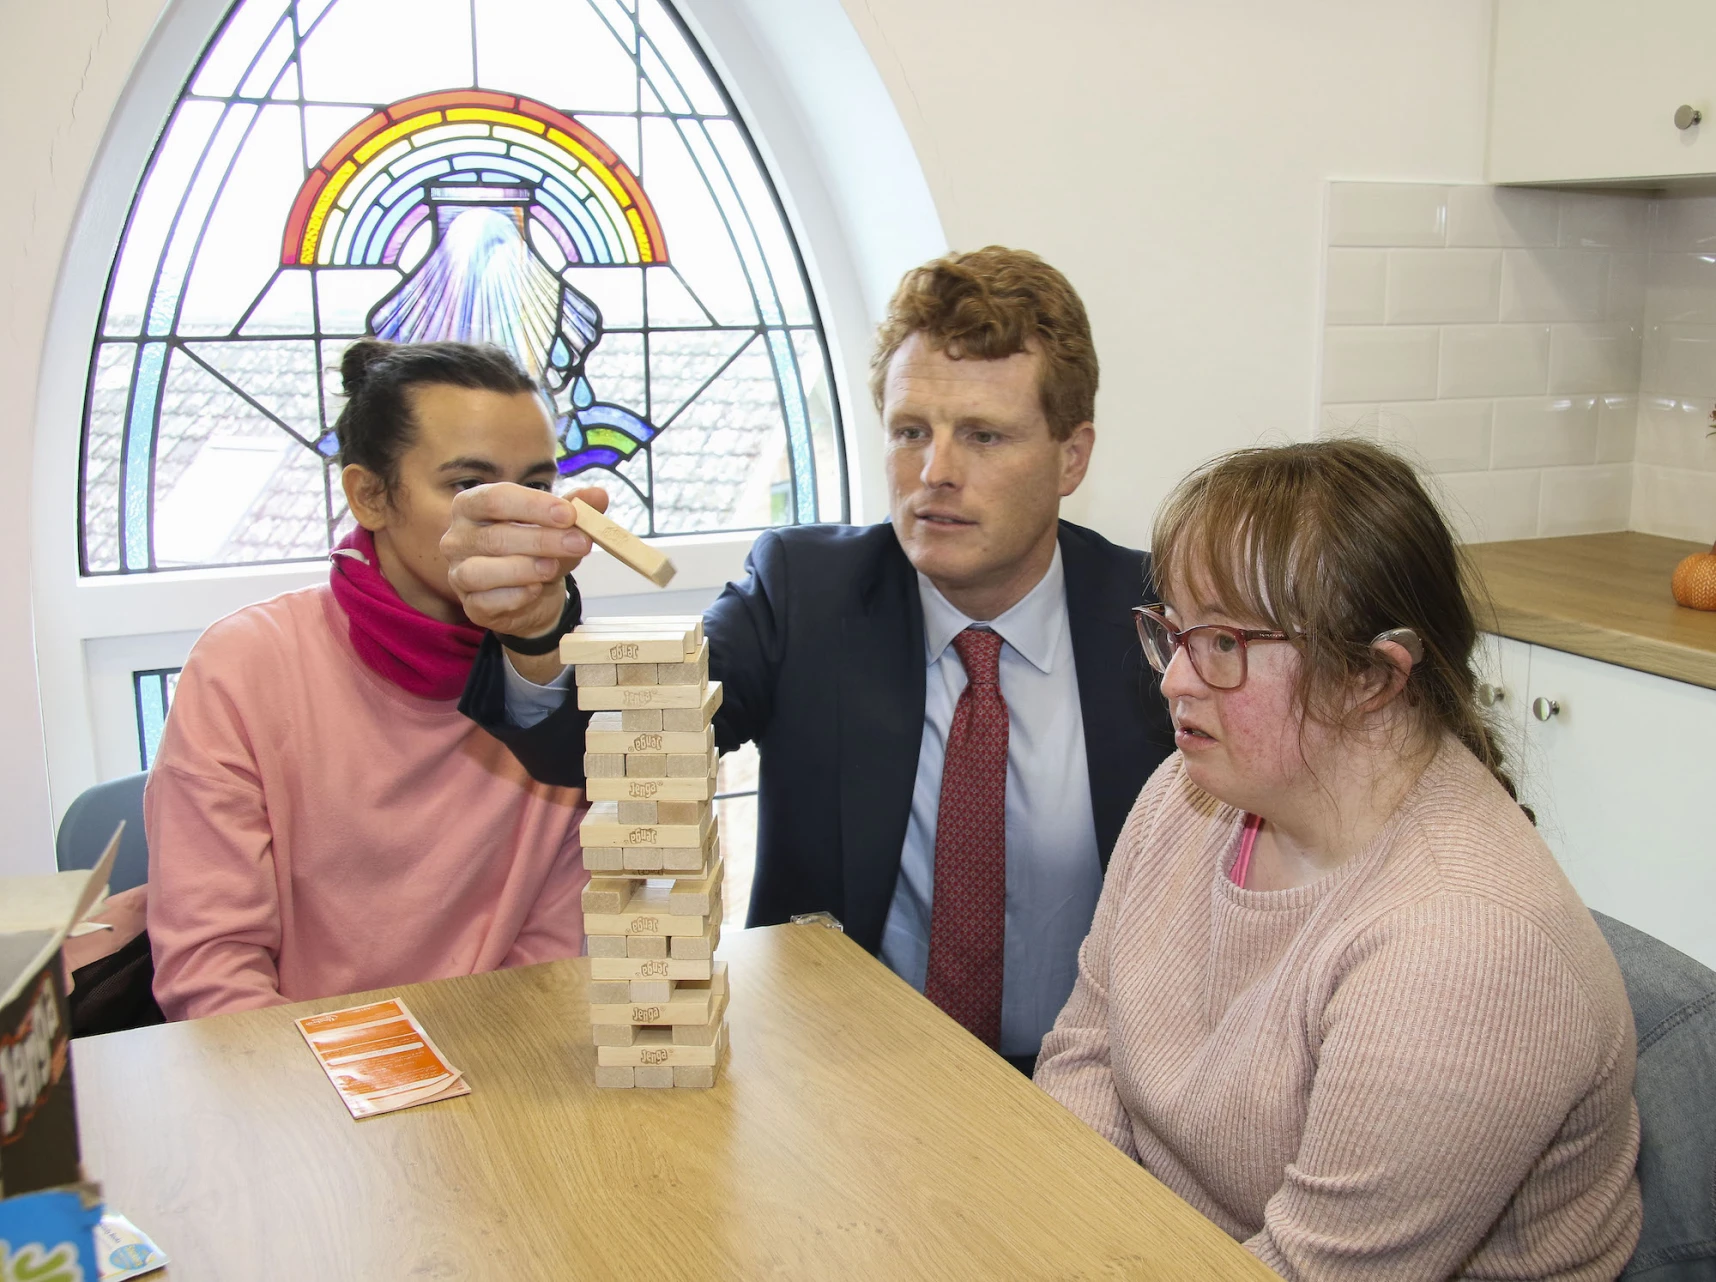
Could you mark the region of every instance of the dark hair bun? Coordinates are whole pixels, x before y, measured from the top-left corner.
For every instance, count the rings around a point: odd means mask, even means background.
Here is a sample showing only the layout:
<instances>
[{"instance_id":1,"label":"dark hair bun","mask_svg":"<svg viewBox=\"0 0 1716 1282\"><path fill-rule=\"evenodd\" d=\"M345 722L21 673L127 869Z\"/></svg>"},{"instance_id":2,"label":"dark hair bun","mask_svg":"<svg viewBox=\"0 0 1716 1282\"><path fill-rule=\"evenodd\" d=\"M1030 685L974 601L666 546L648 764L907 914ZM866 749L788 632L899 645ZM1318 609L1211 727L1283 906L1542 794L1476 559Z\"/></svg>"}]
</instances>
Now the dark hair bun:
<instances>
[{"instance_id":1,"label":"dark hair bun","mask_svg":"<svg viewBox=\"0 0 1716 1282\"><path fill-rule=\"evenodd\" d=\"M372 337L364 337L354 341L341 356L340 369L344 393L349 397L357 395L367 380L371 368L392 353L396 344Z\"/></svg>"}]
</instances>

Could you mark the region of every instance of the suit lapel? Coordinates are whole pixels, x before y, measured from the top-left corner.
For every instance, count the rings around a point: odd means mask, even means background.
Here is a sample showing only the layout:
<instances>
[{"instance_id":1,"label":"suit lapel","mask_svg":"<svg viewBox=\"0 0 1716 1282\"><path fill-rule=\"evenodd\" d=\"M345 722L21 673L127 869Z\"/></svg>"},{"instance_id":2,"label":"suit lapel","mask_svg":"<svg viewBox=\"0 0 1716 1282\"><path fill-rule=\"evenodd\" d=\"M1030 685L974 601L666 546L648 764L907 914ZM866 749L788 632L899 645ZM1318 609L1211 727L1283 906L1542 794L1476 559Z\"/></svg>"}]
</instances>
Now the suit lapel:
<instances>
[{"instance_id":1,"label":"suit lapel","mask_svg":"<svg viewBox=\"0 0 1716 1282\"><path fill-rule=\"evenodd\" d=\"M845 930L872 954L877 951L896 883L910 811L923 730L925 690L924 621L915 575L890 526L883 526L885 542L842 620L842 650L837 667L840 699L840 821Z\"/></svg>"},{"instance_id":2,"label":"suit lapel","mask_svg":"<svg viewBox=\"0 0 1716 1282\"><path fill-rule=\"evenodd\" d=\"M1138 562L1128 576L1118 557L1104 557L1078 527L1062 522L1060 536L1070 632L1076 667L1093 811L1099 851L1104 869L1136 797L1138 761L1149 751L1140 702L1160 701L1139 647L1129 606L1144 603L1144 567Z\"/></svg>"}]
</instances>

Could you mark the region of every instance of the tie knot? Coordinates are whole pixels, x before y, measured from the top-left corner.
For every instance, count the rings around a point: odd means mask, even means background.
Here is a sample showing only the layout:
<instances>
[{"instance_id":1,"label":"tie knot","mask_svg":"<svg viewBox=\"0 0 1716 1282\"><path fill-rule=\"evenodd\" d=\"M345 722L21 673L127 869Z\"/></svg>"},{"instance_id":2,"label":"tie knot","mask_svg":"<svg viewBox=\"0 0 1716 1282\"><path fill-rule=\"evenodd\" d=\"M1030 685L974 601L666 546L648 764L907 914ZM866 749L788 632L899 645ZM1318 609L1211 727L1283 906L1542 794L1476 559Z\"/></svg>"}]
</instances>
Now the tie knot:
<instances>
[{"instance_id":1,"label":"tie knot","mask_svg":"<svg viewBox=\"0 0 1716 1282\"><path fill-rule=\"evenodd\" d=\"M954 637L952 643L966 671L968 680L973 685L998 685L998 663L1003 640L999 634L989 630L967 628Z\"/></svg>"}]
</instances>

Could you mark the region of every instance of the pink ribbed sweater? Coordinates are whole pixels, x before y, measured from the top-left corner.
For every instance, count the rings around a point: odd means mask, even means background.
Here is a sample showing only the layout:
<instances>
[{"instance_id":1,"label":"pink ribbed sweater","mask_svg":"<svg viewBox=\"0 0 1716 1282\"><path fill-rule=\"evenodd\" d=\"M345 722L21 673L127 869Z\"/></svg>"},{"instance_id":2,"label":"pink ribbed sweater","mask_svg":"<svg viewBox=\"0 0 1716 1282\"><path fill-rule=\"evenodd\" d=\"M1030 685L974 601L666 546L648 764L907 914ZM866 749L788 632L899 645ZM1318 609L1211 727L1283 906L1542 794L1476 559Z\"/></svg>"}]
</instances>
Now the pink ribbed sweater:
<instances>
[{"instance_id":1,"label":"pink ribbed sweater","mask_svg":"<svg viewBox=\"0 0 1716 1282\"><path fill-rule=\"evenodd\" d=\"M150 862L148 925L156 969L155 994L171 1020L575 956L583 945L582 888L587 879L578 838L582 792L536 783L503 745L458 712L456 703L412 696L365 666L351 646L348 619L326 586L281 595L218 621L200 638L183 670L144 798Z\"/></svg>"},{"instance_id":2,"label":"pink ribbed sweater","mask_svg":"<svg viewBox=\"0 0 1716 1282\"><path fill-rule=\"evenodd\" d=\"M1035 1081L1288 1279L1554 1278L1566 1282L1616 1278L1639 1235L1634 1028L1618 968L1594 923L1525 816L1471 754L1450 739L1368 849L1314 884L1280 892L1244 891L1226 877L1244 817L1191 784L1176 753L1150 779L1117 844L1071 997L1043 1046Z\"/></svg>"}]
</instances>

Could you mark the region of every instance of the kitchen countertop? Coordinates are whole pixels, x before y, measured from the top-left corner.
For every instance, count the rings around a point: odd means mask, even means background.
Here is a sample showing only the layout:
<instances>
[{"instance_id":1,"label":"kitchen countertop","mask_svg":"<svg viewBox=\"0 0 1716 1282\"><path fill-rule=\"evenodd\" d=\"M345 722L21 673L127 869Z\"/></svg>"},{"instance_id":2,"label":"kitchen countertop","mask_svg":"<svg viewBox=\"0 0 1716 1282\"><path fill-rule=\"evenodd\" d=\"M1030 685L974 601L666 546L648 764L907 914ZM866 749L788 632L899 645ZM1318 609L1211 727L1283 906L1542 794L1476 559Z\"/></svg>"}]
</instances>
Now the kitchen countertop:
<instances>
[{"instance_id":1,"label":"kitchen countertop","mask_svg":"<svg viewBox=\"0 0 1716 1282\"><path fill-rule=\"evenodd\" d=\"M1705 545L1632 532L1623 532L1468 545L1466 552L1482 577L1491 601L1476 603L1480 626L1509 637L1716 690L1716 613L1677 606L1669 587L1674 566L1689 553L1710 550Z\"/></svg>"}]
</instances>

